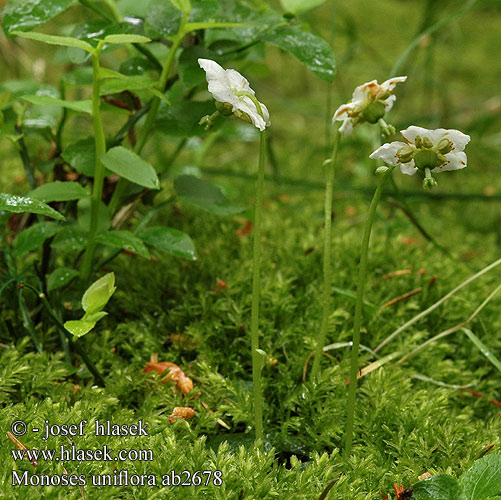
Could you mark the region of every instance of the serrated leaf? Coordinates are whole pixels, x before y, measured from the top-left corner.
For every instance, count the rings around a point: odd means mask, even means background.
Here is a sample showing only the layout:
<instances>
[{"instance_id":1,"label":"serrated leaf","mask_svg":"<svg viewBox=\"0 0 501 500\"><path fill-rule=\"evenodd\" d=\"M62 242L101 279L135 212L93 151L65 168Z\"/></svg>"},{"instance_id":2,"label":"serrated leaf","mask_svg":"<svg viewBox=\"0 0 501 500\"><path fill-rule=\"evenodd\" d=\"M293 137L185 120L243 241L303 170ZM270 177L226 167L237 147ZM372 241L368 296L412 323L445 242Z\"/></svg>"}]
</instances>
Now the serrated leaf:
<instances>
[{"instance_id":1,"label":"serrated leaf","mask_svg":"<svg viewBox=\"0 0 501 500\"><path fill-rule=\"evenodd\" d=\"M76 225L65 226L59 233L57 233L52 242L51 247L55 248L64 253L64 252L79 251L87 244L87 233Z\"/></svg>"},{"instance_id":2,"label":"serrated leaf","mask_svg":"<svg viewBox=\"0 0 501 500\"><path fill-rule=\"evenodd\" d=\"M147 259L151 258L149 252L142 240L130 232L123 230L118 230L116 231L111 231L104 233L102 233L96 237L96 242L112 247L127 250L137 254Z\"/></svg>"},{"instance_id":3,"label":"serrated leaf","mask_svg":"<svg viewBox=\"0 0 501 500\"><path fill-rule=\"evenodd\" d=\"M52 0L49 2L42 2L39 0L9 0L3 11L3 26L6 33L9 34L16 30L29 31L53 18L78 1L76 0Z\"/></svg>"},{"instance_id":4,"label":"serrated leaf","mask_svg":"<svg viewBox=\"0 0 501 500\"><path fill-rule=\"evenodd\" d=\"M115 276L112 271L96 281L87 289L82 298L82 307L87 314L90 315L101 311L107 303L115 291L116 290L115 283Z\"/></svg>"},{"instance_id":5,"label":"serrated leaf","mask_svg":"<svg viewBox=\"0 0 501 500\"><path fill-rule=\"evenodd\" d=\"M460 500L460 488L456 479L446 474L432 476L431 478L415 483L412 487L413 493L412 500Z\"/></svg>"},{"instance_id":6,"label":"serrated leaf","mask_svg":"<svg viewBox=\"0 0 501 500\"><path fill-rule=\"evenodd\" d=\"M26 95L21 98L26 101L36 105L49 106L55 106L70 109L77 112L92 114L92 100L68 101L60 99L47 96L35 95Z\"/></svg>"},{"instance_id":7,"label":"serrated leaf","mask_svg":"<svg viewBox=\"0 0 501 500\"><path fill-rule=\"evenodd\" d=\"M211 213L219 215L233 215L245 211L246 207L232 204L218 187L213 185L208 182L193 176L188 175L184 175L174 179L174 188L177 194L182 200L199 207Z\"/></svg>"},{"instance_id":8,"label":"serrated leaf","mask_svg":"<svg viewBox=\"0 0 501 500\"><path fill-rule=\"evenodd\" d=\"M14 213L33 213L50 217L55 219L64 221L65 217L61 214L43 202L26 196L17 196L4 193L0 193L0 210L5 210Z\"/></svg>"},{"instance_id":9,"label":"serrated leaf","mask_svg":"<svg viewBox=\"0 0 501 500\"><path fill-rule=\"evenodd\" d=\"M478 460L460 477L459 481L462 491L462 495L461 500L489 500L501 496L501 452L490 453Z\"/></svg>"},{"instance_id":10,"label":"serrated leaf","mask_svg":"<svg viewBox=\"0 0 501 500\"><path fill-rule=\"evenodd\" d=\"M67 284L72 280L80 274L76 269L62 267L56 269L51 273L47 277L47 289L49 292L61 287Z\"/></svg>"},{"instance_id":11,"label":"serrated leaf","mask_svg":"<svg viewBox=\"0 0 501 500\"><path fill-rule=\"evenodd\" d=\"M110 44L117 44L138 43L147 43L152 42L150 38L141 35L129 34L113 34L105 37L103 42Z\"/></svg>"},{"instance_id":12,"label":"serrated leaf","mask_svg":"<svg viewBox=\"0 0 501 500\"><path fill-rule=\"evenodd\" d=\"M29 193L30 197L47 203L57 201L67 201L79 199L88 195L87 191L77 182L68 182L56 181L41 185Z\"/></svg>"},{"instance_id":13,"label":"serrated leaf","mask_svg":"<svg viewBox=\"0 0 501 500\"><path fill-rule=\"evenodd\" d=\"M79 39L70 37L62 36L51 35L35 32L29 32L25 33L21 31L12 31L11 34L15 35L20 37L42 42L53 45L78 48L86 51L91 53L95 52L95 51L91 44Z\"/></svg>"},{"instance_id":14,"label":"serrated leaf","mask_svg":"<svg viewBox=\"0 0 501 500\"><path fill-rule=\"evenodd\" d=\"M178 230L172 228L161 226L152 226L141 231L138 235L144 242L159 250L164 251L175 256L189 260L196 260L196 251L192 240L188 235Z\"/></svg>"},{"instance_id":15,"label":"serrated leaf","mask_svg":"<svg viewBox=\"0 0 501 500\"><path fill-rule=\"evenodd\" d=\"M154 168L151 165L136 154L123 147L119 146L109 150L106 154L101 157L101 161L109 170L130 181L139 185L152 189L159 189L159 180Z\"/></svg>"},{"instance_id":16,"label":"serrated leaf","mask_svg":"<svg viewBox=\"0 0 501 500\"><path fill-rule=\"evenodd\" d=\"M262 40L270 44L278 47L294 56L317 76L328 81L333 81L336 71L334 57L332 50L328 43L320 37L306 31L293 27L286 26L268 30L261 35Z\"/></svg>"},{"instance_id":17,"label":"serrated leaf","mask_svg":"<svg viewBox=\"0 0 501 500\"><path fill-rule=\"evenodd\" d=\"M13 241L13 254L19 257L39 247L48 239L55 235L61 228L60 224L53 222L40 222L20 232Z\"/></svg>"},{"instance_id":18,"label":"serrated leaf","mask_svg":"<svg viewBox=\"0 0 501 500\"><path fill-rule=\"evenodd\" d=\"M327 0L280 0L282 7L288 12L295 14L309 10L314 8L324 3Z\"/></svg>"}]
</instances>

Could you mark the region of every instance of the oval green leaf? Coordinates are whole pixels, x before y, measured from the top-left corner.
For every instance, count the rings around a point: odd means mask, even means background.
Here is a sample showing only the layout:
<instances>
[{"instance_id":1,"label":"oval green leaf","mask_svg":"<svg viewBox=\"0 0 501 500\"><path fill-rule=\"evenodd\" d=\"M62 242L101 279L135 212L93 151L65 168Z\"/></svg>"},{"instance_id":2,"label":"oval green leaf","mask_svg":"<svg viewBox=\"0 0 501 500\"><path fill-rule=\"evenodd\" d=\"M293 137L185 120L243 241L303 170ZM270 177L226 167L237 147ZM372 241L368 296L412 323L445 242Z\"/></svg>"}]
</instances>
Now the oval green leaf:
<instances>
[{"instance_id":1,"label":"oval green leaf","mask_svg":"<svg viewBox=\"0 0 501 500\"><path fill-rule=\"evenodd\" d=\"M65 217L61 214L43 202L29 197L12 195L4 193L0 193L0 210L3 210L14 213L33 213L50 217L55 219L64 221Z\"/></svg>"},{"instance_id":2,"label":"oval green leaf","mask_svg":"<svg viewBox=\"0 0 501 500\"><path fill-rule=\"evenodd\" d=\"M412 500L459 500L460 496L460 488L456 479L446 474L437 475L425 480L415 483L412 487L413 493Z\"/></svg>"},{"instance_id":3,"label":"oval green leaf","mask_svg":"<svg viewBox=\"0 0 501 500\"><path fill-rule=\"evenodd\" d=\"M129 34L113 34L105 37L103 42L110 44L117 44L138 43L146 43L151 42L150 38L141 35Z\"/></svg>"},{"instance_id":4,"label":"oval green leaf","mask_svg":"<svg viewBox=\"0 0 501 500\"><path fill-rule=\"evenodd\" d=\"M77 182L68 182L56 181L41 185L29 193L30 197L47 203L57 201L67 201L79 199L88 195L87 191Z\"/></svg>"},{"instance_id":5,"label":"oval green leaf","mask_svg":"<svg viewBox=\"0 0 501 500\"><path fill-rule=\"evenodd\" d=\"M61 36L50 35L36 32L31 32L25 33L21 31L12 31L11 34L15 35L20 37L43 42L52 45L71 47L78 48L86 51L92 53L96 52L92 45L82 40L76 38Z\"/></svg>"},{"instance_id":6,"label":"oval green leaf","mask_svg":"<svg viewBox=\"0 0 501 500\"><path fill-rule=\"evenodd\" d=\"M39 0L9 0L3 11L3 26L6 33L9 34L16 30L25 31L29 31L53 18L78 1L76 0L52 0L49 2L42 2Z\"/></svg>"},{"instance_id":7,"label":"oval green leaf","mask_svg":"<svg viewBox=\"0 0 501 500\"><path fill-rule=\"evenodd\" d=\"M78 271L74 269L63 267L56 269L48 275L47 280L47 289L49 292L61 287L67 284L72 280L79 275Z\"/></svg>"},{"instance_id":8,"label":"oval green leaf","mask_svg":"<svg viewBox=\"0 0 501 500\"><path fill-rule=\"evenodd\" d=\"M125 230L119 230L117 231L111 231L104 233L102 233L96 237L96 242L100 243L104 245L129 251L148 259L150 258L149 252L142 240L130 232Z\"/></svg>"},{"instance_id":9,"label":"oval green leaf","mask_svg":"<svg viewBox=\"0 0 501 500\"><path fill-rule=\"evenodd\" d=\"M115 283L115 276L113 272L111 272L97 280L87 289L82 298L82 307L87 314L90 315L99 312L107 303L115 291L116 290Z\"/></svg>"},{"instance_id":10,"label":"oval green leaf","mask_svg":"<svg viewBox=\"0 0 501 500\"><path fill-rule=\"evenodd\" d=\"M473 463L471 468L462 475L459 481L463 495L461 500L484 500L497 498L501 496L501 452L497 452L488 454Z\"/></svg>"},{"instance_id":11,"label":"oval green leaf","mask_svg":"<svg viewBox=\"0 0 501 500\"><path fill-rule=\"evenodd\" d=\"M151 165L136 154L123 147L119 146L111 149L101 157L101 162L111 171L128 180L141 186L153 189L159 189L159 180L154 168Z\"/></svg>"},{"instance_id":12,"label":"oval green leaf","mask_svg":"<svg viewBox=\"0 0 501 500\"><path fill-rule=\"evenodd\" d=\"M20 232L13 241L13 254L16 256L21 256L39 247L48 239L55 235L61 228L60 224L53 222L40 222Z\"/></svg>"},{"instance_id":13,"label":"oval green leaf","mask_svg":"<svg viewBox=\"0 0 501 500\"><path fill-rule=\"evenodd\" d=\"M161 226L152 226L141 231L138 236L146 243L157 249L178 257L189 260L196 260L196 253L193 241L191 239L188 235L178 230L172 228Z\"/></svg>"},{"instance_id":14,"label":"oval green leaf","mask_svg":"<svg viewBox=\"0 0 501 500\"><path fill-rule=\"evenodd\" d=\"M68 109L78 112L92 114L92 100L68 101L64 100L47 96L39 95L27 95L22 97L22 99L35 105L52 106L62 107Z\"/></svg>"},{"instance_id":15,"label":"oval green leaf","mask_svg":"<svg viewBox=\"0 0 501 500\"><path fill-rule=\"evenodd\" d=\"M287 26L266 31L260 36L263 40L289 53L295 57L315 74L321 78L330 82L334 79L336 70L335 65L334 56L331 48L327 42L318 36L306 31L301 30L297 28Z\"/></svg>"},{"instance_id":16,"label":"oval green leaf","mask_svg":"<svg viewBox=\"0 0 501 500\"><path fill-rule=\"evenodd\" d=\"M182 200L199 207L211 213L219 215L232 215L240 213L246 210L246 207L231 204L230 202L219 188L206 181L190 175L183 175L176 178L174 182L174 188L177 194Z\"/></svg>"}]
</instances>

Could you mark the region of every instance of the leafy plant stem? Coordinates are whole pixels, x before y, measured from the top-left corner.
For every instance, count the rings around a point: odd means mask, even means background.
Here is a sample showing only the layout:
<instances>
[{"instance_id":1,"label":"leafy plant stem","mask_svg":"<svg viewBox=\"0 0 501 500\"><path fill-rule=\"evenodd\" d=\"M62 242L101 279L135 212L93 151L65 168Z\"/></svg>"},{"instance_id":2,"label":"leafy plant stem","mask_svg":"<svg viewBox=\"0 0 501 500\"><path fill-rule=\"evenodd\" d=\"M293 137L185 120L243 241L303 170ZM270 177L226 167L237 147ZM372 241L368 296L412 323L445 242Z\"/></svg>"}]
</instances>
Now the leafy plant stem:
<instances>
[{"instance_id":1,"label":"leafy plant stem","mask_svg":"<svg viewBox=\"0 0 501 500\"><path fill-rule=\"evenodd\" d=\"M101 117L100 106L100 97L99 56L104 43L100 41L95 53L92 54L93 72L92 113L92 117L95 141L95 168L93 192L91 199L91 209L90 228L88 238L88 244L83 258L81 274L82 279L85 283L89 280L92 268L92 262L96 245L95 240L98 222L98 212L102 197L105 168L101 161L101 157L106 151L106 141Z\"/></svg>"},{"instance_id":2,"label":"leafy plant stem","mask_svg":"<svg viewBox=\"0 0 501 500\"><path fill-rule=\"evenodd\" d=\"M21 136L17 141L17 145L18 149L20 155L27 180L29 185L32 190L36 188L36 183L33 165L32 165L25 142L22 136L22 132L20 126L16 125L15 130L16 134Z\"/></svg>"},{"instance_id":3,"label":"leafy plant stem","mask_svg":"<svg viewBox=\"0 0 501 500\"><path fill-rule=\"evenodd\" d=\"M157 86L160 92L164 92L174 59L181 42L185 35L185 28L188 15L184 15L178 32L175 36L166 61L163 67ZM133 150L138 155L141 153L150 135L160 104L160 98L155 96L152 100L148 113L146 117L146 121L142 130L139 138ZM116 212L128 182L126 179L120 178L111 198L109 207L112 214Z\"/></svg>"},{"instance_id":4,"label":"leafy plant stem","mask_svg":"<svg viewBox=\"0 0 501 500\"><path fill-rule=\"evenodd\" d=\"M363 300L364 291L367 279L367 267L368 253L371 231L375 216L377 207L386 182L393 172L394 167L390 167L383 175L380 179L369 208L368 216L366 221L362 243L357 288L357 296L355 308L354 326L353 333L353 343L351 355L350 376L350 381L348 393L347 410L347 418L345 434L345 445L343 454L346 459L350 456L352 448L357 382L358 361Z\"/></svg>"},{"instance_id":5,"label":"leafy plant stem","mask_svg":"<svg viewBox=\"0 0 501 500\"><path fill-rule=\"evenodd\" d=\"M266 146L266 132L261 130L260 137L260 149L257 182L255 209L253 250L252 302L251 311L251 338L252 360L253 387L254 405L255 433L256 440L263 440L263 420L262 416L263 402L261 376L262 360L259 351L259 333L258 329L259 323L260 281L261 247L261 220L262 212L263 192Z\"/></svg>"},{"instance_id":6,"label":"leafy plant stem","mask_svg":"<svg viewBox=\"0 0 501 500\"><path fill-rule=\"evenodd\" d=\"M66 337L70 346L74 347L74 348L80 356L93 376L97 384L104 387L105 383L103 378L95 366L89 358L82 347L77 343L73 343L72 334L67 330L59 319L57 315L50 305L44 293L41 292L34 287L24 281L21 287L27 288L37 295L45 309L58 328Z\"/></svg>"},{"instance_id":7,"label":"leafy plant stem","mask_svg":"<svg viewBox=\"0 0 501 500\"><path fill-rule=\"evenodd\" d=\"M323 286L322 309L322 315L320 331L317 340L311 375L312 378L317 376L320 368L323 347L325 343L329 320L331 302L332 272L331 260L332 234L332 219L333 189L335 169L341 134L337 130L336 133L331 159L326 162L326 184L324 206L324 240L323 263Z\"/></svg>"}]
</instances>

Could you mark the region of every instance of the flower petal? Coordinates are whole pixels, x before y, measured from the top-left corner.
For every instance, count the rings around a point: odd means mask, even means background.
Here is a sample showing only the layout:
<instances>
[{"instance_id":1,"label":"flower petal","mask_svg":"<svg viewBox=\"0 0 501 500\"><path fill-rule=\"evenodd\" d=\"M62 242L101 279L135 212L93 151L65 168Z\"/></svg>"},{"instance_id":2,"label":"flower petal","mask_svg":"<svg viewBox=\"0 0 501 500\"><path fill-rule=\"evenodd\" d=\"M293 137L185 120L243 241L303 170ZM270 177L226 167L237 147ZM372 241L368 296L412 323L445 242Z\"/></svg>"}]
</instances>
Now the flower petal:
<instances>
[{"instance_id":1,"label":"flower petal","mask_svg":"<svg viewBox=\"0 0 501 500\"><path fill-rule=\"evenodd\" d=\"M206 77L208 82L211 80L226 81L226 72L219 64L212 60L200 58L198 60L199 65L206 73Z\"/></svg>"},{"instance_id":2,"label":"flower petal","mask_svg":"<svg viewBox=\"0 0 501 500\"><path fill-rule=\"evenodd\" d=\"M411 162L405 163L401 163L400 165L400 169L403 174L410 175L414 175L418 170L417 166L416 168L413 160L409 161Z\"/></svg>"},{"instance_id":3,"label":"flower petal","mask_svg":"<svg viewBox=\"0 0 501 500\"><path fill-rule=\"evenodd\" d=\"M398 77L394 77L387 80L380 85L382 89L391 91L397 83L404 82L407 80L407 76L402 76Z\"/></svg>"},{"instance_id":4,"label":"flower petal","mask_svg":"<svg viewBox=\"0 0 501 500\"><path fill-rule=\"evenodd\" d=\"M389 165L396 166L399 164L397 154L400 148L406 146L406 143L395 141L390 143L385 143L370 155L369 158L374 159L381 159Z\"/></svg>"},{"instance_id":5,"label":"flower petal","mask_svg":"<svg viewBox=\"0 0 501 500\"><path fill-rule=\"evenodd\" d=\"M255 94L254 90L250 86L248 80L244 77L237 71L229 68L226 72L226 77L231 89L236 92L241 91L249 92L254 95Z\"/></svg>"},{"instance_id":6,"label":"flower petal","mask_svg":"<svg viewBox=\"0 0 501 500\"><path fill-rule=\"evenodd\" d=\"M457 153L462 152L470 140L470 136L459 131L454 129L448 129L450 130L445 130L442 136L448 139L453 143L454 147L454 152Z\"/></svg>"},{"instance_id":7,"label":"flower petal","mask_svg":"<svg viewBox=\"0 0 501 500\"><path fill-rule=\"evenodd\" d=\"M342 124L339 128L338 131L342 134L344 138L348 137L352 133L354 124L353 123L353 119L348 117L346 118L345 118Z\"/></svg>"},{"instance_id":8,"label":"flower petal","mask_svg":"<svg viewBox=\"0 0 501 500\"><path fill-rule=\"evenodd\" d=\"M387 99L383 101L385 107L385 111L387 112L391 110L396 99L396 95L392 95L387 98Z\"/></svg>"},{"instance_id":9,"label":"flower petal","mask_svg":"<svg viewBox=\"0 0 501 500\"><path fill-rule=\"evenodd\" d=\"M344 120L348 117L348 113L351 111L355 110L356 106L354 103L348 103L340 106L336 111L333 116L332 122Z\"/></svg>"},{"instance_id":10,"label":"flower petal","mask_svg":"<svg viewBox=\"0 0 501 500\"><path fill-rule=\"evenodd\" d=\"M368 99L368 95L373 89L376 93L379 87L377 81L377 80L373 80L356 87L353 93L352 98L352 103L356 105L361 106L365 105L365 104Z\"/></svg>"},{"instance_id":11,"label":"flower petal","mask_svg":"<svg viewBox=\"0 0 501 500\"><path fill-rule=\"evenodd\" d=\"M422 138L425 136L429 137L432 141L431 133L435 131L416 126L411 126L406 129L401 131L402 136L410 143L414 145L415 139L418 135Z\"/></svg>"},{"instance_id":12,"label":"flower petal","mask_svg":"<svg viewBox=\"0 0 501 500\"><path fill-rule=\"evenodd\" d=\"M447 162L444 164L432 170L433 173L436 173L444 171L450 171L462 169L467 166L467 155L463 152L454 153L456 152L451 152L445 155Z\"/></svg>"}]
</instances>

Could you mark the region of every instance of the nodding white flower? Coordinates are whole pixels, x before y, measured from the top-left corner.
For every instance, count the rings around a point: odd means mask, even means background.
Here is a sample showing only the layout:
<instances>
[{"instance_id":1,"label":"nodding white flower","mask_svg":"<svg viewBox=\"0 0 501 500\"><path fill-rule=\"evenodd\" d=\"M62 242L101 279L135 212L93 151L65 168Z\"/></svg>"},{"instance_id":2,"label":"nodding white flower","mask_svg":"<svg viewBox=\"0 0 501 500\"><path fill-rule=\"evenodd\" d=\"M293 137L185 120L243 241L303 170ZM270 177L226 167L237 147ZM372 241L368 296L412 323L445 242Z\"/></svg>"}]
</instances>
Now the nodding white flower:
<instances>
[{"instance_id":1,"label":"nodding white flower","mask_svg":"<svg viewBox=\"0 0 501 500\"><path fill-rule=\"evenodd\" d=\"M424 171L425 177L423 184L425 188L437 185L430 173L463 169L467 166L467 157L464 150L471 137L455 129L442 129L430 130L415 126L411 126L401 132L405 142L396 141L384 144L370 155L370 159L381 159L389 165L399 166L402 173L409 175L413 175L420 170Z\"/></svg>"},{"instance_id":2,"label":"nodding white flower","mask_svg":"<svg viewBox=\"0 0 501 500\"><path fill-rule=\"evenodd\" d=\"M396 99L392 93L393 89L397 83L406 81L407 76L401 76L392 78L380 84L375 80L356 87L353 93L351 102L341 105L336 111L331 122L342 121L339 131L346 137L350 135L354 126L365 121L372 123L377 123L392 107Z\"/></svg>"},{"instance_id":3,"label":"nodding white flower","mask_svg":"<svg viewBox=\"0 0 501 500\"><path fill-rule=\"evenodd\" d=\"M250 122L261 131L271 124L267 107L255 98L255 93L251 88L247 79L235 70L231 69L225 70L219 64L212 60L199 58L198 62L201 68L205 70L208 84L208 89L214 98L238 117Z\"/></svg>"}]
</instances>

